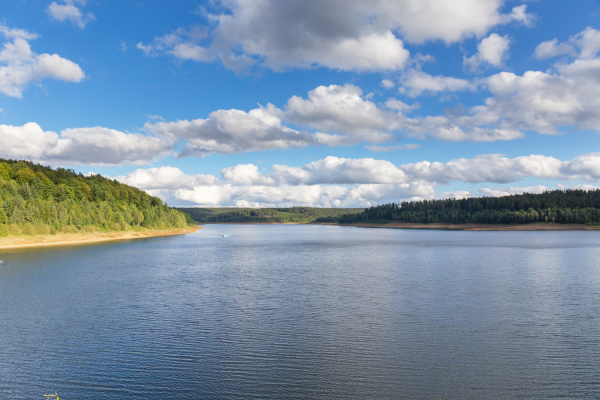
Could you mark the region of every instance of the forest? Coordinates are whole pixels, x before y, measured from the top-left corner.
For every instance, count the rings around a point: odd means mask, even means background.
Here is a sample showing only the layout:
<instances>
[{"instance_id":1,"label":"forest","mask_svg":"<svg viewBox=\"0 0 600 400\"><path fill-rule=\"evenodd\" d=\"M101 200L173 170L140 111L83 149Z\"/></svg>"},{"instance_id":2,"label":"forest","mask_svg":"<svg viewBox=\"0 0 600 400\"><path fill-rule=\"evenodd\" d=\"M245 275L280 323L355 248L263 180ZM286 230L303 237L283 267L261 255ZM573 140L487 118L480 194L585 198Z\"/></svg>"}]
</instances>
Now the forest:
<instances>
[{"instance_id":1,"label":"forest","mask_svg":"<svg viewBox=\"0 0 600 400\"><path fill-rule=\"evenodd\" d=\"M269 223L309 223L321 218L336 218L345 214L362 212L365 208L322 208L300 207L294 207L290 208L262 208L258 209L244 208L180 208L178 209L189 214L194 221L201 223L250 223L254 222Z\"/></svg>"},{"instance_id":2,"label":"forest","mask_svg":"<svg viewBox=\"0 0 600 400\"><path fill-rule=\"evenodd\" d=\"M523 224L539 222L548 222L564 224L582 224L593 225L600 224L600 190L555 190L537 194L531 194L527 193L501 197L477 197L462 199L428 200L391 203L367 208L362 213L348 214L337 217L321 217L315 222L332 222L345 223L368 222L380 223L391 222L462 224L468 223L487 224Z\"/></svg>"},{"instance_id":3,"label":"forest","mask_svg":"<svg viewBox=\"0 0 600 400\"><path fill-rule=\"evenodd\" d=\"M104 231L116 231L152 229L165 229L179 227L184 227L193 222L187 214L170 207L161 200L138 189L98 175L86 176L76 173L72 170L60 168L54 169L27 161L21 161L0 159L0 236L47 234Z\"/></svg>"}]
</instances>

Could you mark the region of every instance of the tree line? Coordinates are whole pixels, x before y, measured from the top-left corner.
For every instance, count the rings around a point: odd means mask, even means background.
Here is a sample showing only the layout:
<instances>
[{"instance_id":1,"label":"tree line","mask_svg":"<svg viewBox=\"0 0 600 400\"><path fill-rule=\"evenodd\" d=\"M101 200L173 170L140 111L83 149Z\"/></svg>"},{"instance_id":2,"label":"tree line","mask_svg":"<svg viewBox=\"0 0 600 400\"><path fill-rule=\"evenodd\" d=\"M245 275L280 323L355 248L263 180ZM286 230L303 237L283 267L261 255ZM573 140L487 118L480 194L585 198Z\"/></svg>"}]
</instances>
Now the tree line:
<instances>
[{"instance_id":1,"label":"tree line","mask_svg":"<svg viewBox=\"0 0 600 400\"><path fill-rule=\"evenodd\" d=\"M319 218L316 222L335 222L344 223L367 222L387 222L392 221L429 224L434 223L459 224L471 223L484 224L524 224L538 222L549 222L565 224L586 224L591 225L600 224L600 190L592 190L588 191L574 189L572 190L555 190L537 194L527 193L501 197L479 197L460 199L409 201L398 203L390 203L371 207L366 209L361 213L347 214L334 218Z\"/></svg>"},{"instance_id":2,"label":"tree line","mask_svg":"<svg viewBox=\"0 0 600 400\"><path fill-rule=\"evenodd\" d=\"M293 207L287 208L261 208L257 209L243 208L178 208L190 215L194 220L200 223L250 223L254 222L269 223L307 223L312 222L319 218L324 217L335 218L348 213L359 212L365 209L361 208L353 209L331 208Z\"/></svg>"},{"instance_id":3,"label":"tree line","mask_svg":"<svg viewBox=\"0 0 600 400\"><path fill-rule=\"evenodd\" d=\"M185 214L163 203L161 199L152 196L138 189L98 175L86 176L76 173L70 169L59 168L54 169L27 161L7 160L0 158L0 236L27 234L52 234L63 232L121 231L133 229L163 229L186 226L193 221Z\"/></svg>"}]
</instances>

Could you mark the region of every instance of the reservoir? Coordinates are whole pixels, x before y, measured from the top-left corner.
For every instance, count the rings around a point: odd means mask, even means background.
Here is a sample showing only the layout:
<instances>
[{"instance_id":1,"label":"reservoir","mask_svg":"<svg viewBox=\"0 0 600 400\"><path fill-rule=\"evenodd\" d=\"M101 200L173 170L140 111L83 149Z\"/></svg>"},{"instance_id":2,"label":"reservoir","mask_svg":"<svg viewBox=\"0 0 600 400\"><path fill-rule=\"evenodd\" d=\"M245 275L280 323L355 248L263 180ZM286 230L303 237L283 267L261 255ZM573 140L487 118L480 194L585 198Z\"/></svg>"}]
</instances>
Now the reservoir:
<instances>
[{"instance_id":1,"label":"reservoir","mask_svg":"<svg viewBox=\"0 0 600 400\"><path fill-rule=\"evenodd\" d=\"M321 399L412 398L428 399L535 398L600 398L600 231L490 232L377 229L312 225L209 225L193 234L88 245L0 252L0 274L0 399L43 399L43 395L57 393L61 399L271 399L294 398Z\"/></svg>"}]
</instances>

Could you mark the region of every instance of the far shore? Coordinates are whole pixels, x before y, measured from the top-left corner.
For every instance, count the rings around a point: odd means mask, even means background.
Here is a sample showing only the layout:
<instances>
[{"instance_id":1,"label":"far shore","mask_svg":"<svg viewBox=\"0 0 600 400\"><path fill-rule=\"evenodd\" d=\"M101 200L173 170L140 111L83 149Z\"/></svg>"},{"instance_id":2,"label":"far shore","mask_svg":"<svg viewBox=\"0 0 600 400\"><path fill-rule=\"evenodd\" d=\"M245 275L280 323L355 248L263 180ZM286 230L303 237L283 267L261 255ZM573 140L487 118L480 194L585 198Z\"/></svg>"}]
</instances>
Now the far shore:
<instances>
[{"instance_id":1,"label":"far shore","mask_svg":"<svg viewBox=\"0 0 600 400\"><path fill-rule=\"evenodd\" d=\"M335 223L332 225L361 227L370 228L411 229L425 229L448 230L477 231L541 231L586 230L600 230L600 225L569 224L547 223L535 223L514 225L508 224L447 224L435 223L427 224L398 222L392 222L388 223L364 223L342 224Z\"/></svg>"},{"instance_id":2,"label":"far shore","mask_svg":"<svg viewBox=\"0 0 600 400\"><path fill-rule=\"evenodd\" d=\"M575 230L600 230L600 225L569 224L547 223L543 223L517 224L513 225L509 224L449 224L433 223L429 224L400 222L378 223L369 223L365 222L345 224L322 222L254 222L221 222L201 223L204 225L221 224L242 225L272 225L287 224L320 225L347 226L370 228L407 229L425 229L444 230L479 231L552 231Z\"/></svg>"},{"instance_id":3,"label":"far shore","mask_svg":"<svg viewBox=\"0 0 600 400\"><path fill-rule=\"evenodd\" d=\"M161 230L127 231L105 232L77 233L58 233L55 235L44 235L24 236L26 235L3 237L0 238L0 251L3 250L40 247L91 244L110 241L123 240L140 239L152 237L178 235L196 232L199 229L203 229L203 227L197 225L186 228L177 228Z\"/></svg>"}]
</instances>

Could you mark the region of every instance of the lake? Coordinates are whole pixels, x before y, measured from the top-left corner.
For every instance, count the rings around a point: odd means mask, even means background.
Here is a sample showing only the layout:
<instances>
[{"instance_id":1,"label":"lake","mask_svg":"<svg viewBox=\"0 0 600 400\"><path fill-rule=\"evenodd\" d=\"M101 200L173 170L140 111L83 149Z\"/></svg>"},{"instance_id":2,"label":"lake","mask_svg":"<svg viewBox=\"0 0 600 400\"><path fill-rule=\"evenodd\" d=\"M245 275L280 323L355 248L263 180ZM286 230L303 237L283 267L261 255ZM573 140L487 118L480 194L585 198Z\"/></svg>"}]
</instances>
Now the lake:
<instances>
[{"instance_id":1,"label":"lake","mask_svg":"<svg viewBox=\"0 0 600 400\"><path fill-rule=\"evenodd\" d=\"M535 232L484 232L380 229L309 225L207 225L205 229L189 235L1 253L0 280L0 399L43 399L42 395L58 393L61 399L274 399L289 398L340 399L390 398L453 399L511 398L600 398L600 231Z\"/></svg>"}]
</instances>

